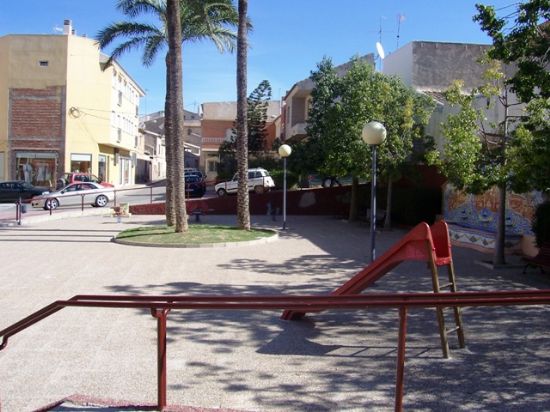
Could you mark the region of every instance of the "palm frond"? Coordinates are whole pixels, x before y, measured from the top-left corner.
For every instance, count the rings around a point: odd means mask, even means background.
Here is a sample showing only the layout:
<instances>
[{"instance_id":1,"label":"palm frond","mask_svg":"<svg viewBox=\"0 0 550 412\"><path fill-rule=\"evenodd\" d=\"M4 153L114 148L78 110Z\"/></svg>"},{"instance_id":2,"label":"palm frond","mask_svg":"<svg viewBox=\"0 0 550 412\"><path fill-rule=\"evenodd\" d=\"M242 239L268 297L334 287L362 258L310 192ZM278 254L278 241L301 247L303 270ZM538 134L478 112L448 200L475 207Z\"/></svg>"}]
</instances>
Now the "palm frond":
<instances>
[{"instance_id":1,"label":"palm frond","mask_svg":"<svg viewBox=\"0 0 550 412\"><path fill-rule=\"evenodd\" d=\"M149 37L145 44L142 59L143 64L147 67L151 66L153 63L155 58L159 52L163 49L166 44L164 36L156 36L154 37Z\"/></svg>"},{"instance_id":2,"label":"palm frond","mask_svg":"<svg viewBox=\"0 0 550 412\"><path fill-rule=\"evenodd\" d=\"M106 63L106 67L112 64L112 62L131 50L139 48L146 44L148 37L136 37L120 44L113 50Z\"/></svg>"},{"instance_id":3,"label":"palm frond","mask_svg":"<svg viewBox=\"0 0 550 412\"><path fill-rule=\"evenodd\" d=\"M156 27L151 25L131 22L118 22L110 25L99 31L96 38L101 48L106 47L114 41L121 38L128 38L136 36L140 37L164 35Z\"/></svg>"},{"instance_id":4,"label":"palm frond","mask_svg":"<svg viewBox=\"0 0 550 412\"><path fill-rule=\"evenodd\" d=\"M156 15L160 17L161 16L166 15L166 0L119 0L116 7L126 15L132 18L138 17L138 15L151 13Z\"/></svg>"}]
</instances>

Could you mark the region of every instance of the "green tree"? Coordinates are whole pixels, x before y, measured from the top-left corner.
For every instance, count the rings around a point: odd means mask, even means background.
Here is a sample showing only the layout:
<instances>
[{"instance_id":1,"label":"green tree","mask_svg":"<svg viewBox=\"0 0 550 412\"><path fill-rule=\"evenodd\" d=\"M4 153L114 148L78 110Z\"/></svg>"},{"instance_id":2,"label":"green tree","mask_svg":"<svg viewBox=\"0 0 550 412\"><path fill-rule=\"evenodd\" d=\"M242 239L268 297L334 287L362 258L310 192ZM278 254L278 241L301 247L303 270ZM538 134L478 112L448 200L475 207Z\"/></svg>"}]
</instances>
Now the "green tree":
<instances>
[{"instance_id":1,"label":"green tree","mask_svg":"<svg viewBox=\"0 0 550 412\"><path fill-rule=\"evenodd\" d=\"M397 77L389 77L376 72L371 65L358 59L352 60L349 70L343 77L338 77L329 59L324 59L311 77L315 85L312 96L307 129L309 140L304 145L311 153L309 161L318 165L317 170L328 176L341 176L350 174L354 177L352 188L352 199L350 211L350 220L357 218L357 207L358 177L370 178L371 165L371 148L361 140L362 127L370 120L377 120L385 125L387 132L387 140L380 147L378 165L381 173L385 175L390 186L397 171L406 164L412 154L413 140L420 137L422 133L422 125L426 123L433 108L433 103L426 97L416 93L406 86ZM391 189L387 206L388 210L387 214L391 214Z\"/></svg>"},{"instance_id":2,"label":"green tree","mask_svg":"<svg viewBox=\"0 0 550 412\"><path fill-rule=\"evenodd\" d=\"M267 121L267 113L269 101L271 97L271 87L268 80L263 80L251 93L247 99L248 156L254 155L254 159L265 157L265 145L267 133L266 125ZM218 165L218 175L221 177L228 177L233 175L237 169L236 166L236 151L237 121L235 121L233 131L229 139L223 142L218 151L220 157L220 161Z\"/></svg>"},{"instance_id":3,"label":"green tree","mask_svg":"<svg viewBox=\"0 0 550 412\"><path fill-rule=\"evenodd\" d=\"M247 71L248 23L247 18L248 0L238 0L238 27L237 50L237 116L236 127L237 131L236 140L236 147L238 175L237 206L237 215L238 225L241 229L250 230L251 226L250 219L248 181L248 142L247 119L247 100L246 96L247 82Z\"/></svg>"},{"instance_id":4,"label":"green tree","mask_svg":"<svg viewBox=\"0 0 550 412\"><path fill-rule=\"evenodd\" d=\"M445 139L443 152L433 151L428 154L428 162L437 166L454 186L469 193L480 193L494 186L498 187L499 205L497 216L495 250L493 261L495 265L505 264L504 248L505 238L506 192L511 186L512 178L510 151L516 136L515 127L521 119L509 115L509 109L518 104L511 99L505 76L498 62L486 59L487 68L485 76L485 84L465 94L462 81L457 81L445 92L445 98L457 111L449 115L443 125L443 135ZM487 119L488 108L497 105L504 109L504 119Z\"/></svg>"},{"instance_id":5,"label":"green tree","mask_svg":"<svg viewBox=\"0 0 550 412\"><path fill-rule=\"evenodd\" d=\"M248 98L248 148L249 152L257 153L265 151L265 145L267 132L266 128L268 107L272 94L271 86L268 80L263 80L251 93Z\"/></svg>"},{"instance_id":6,"label":"green tree","mask_svg":"<svg viewBox=\"0 0 550 412\"><path fill-rule=\"evenodd\" d=\"M498 16L495 7L476 4L478 12L473 18L491 38L493 43L488 55L493 59L506 63L514 63L517 67L515 74L508 79L507 83L523 102L527 103L536 98L550 99L550 74L548 67L550 57L549 52L550 26L550 0L528 0L530 1L516 3L512 6L517 8L511 13L509 8L498 10L505 15Z\"/></svg>"},{"instance_id":7,"label":"green tree","mask_svg":"<svg viewBox=\"0 0 550 412\"><path fill-rule=\"evenodd\" d=\"M121 41L111 52L107 65L124 54L138 48L143 48L142 62L146 66L151 66L158 54L168 49L167 14L166 0L119 0L116 7L131 20L111 24L100 31L96 37L101 48L105 48L117 41ZM233 30L238 21L238 15L231 0L180 0L181 42L187 42L209 40L213 42L220 51L232 51L237 37ZM174 129L171 125L174 112L168 103L174 99L170 96L172 89L172 80L168 67L171 60L168 50L165 55L166 75L165 122L166 136L167 183L166 192L166 217L168 225L175 225L175 209L185 209L185 204L174 205L173 186L178 183L174 180L174 165L175 161L173 145L175 137L169 134ZM152 15L158 20L157 25L147 22L137 22L133 20L142 15Z\"/></svg>"},{"instance_id":8,"label":"green tree","mask_svg":"<svg viewBox=\"0 0 550 412\"><path fill-rule=\"evenodd\" d=\"M303 178L309 173L316 172L327 175L332 175L325 162L328 155L327 141L332 138L332 134L337 133L339 120L338 115L337 98L339 94L340 81L330 58L324 57L310 77L313 81L315 86L312 91L306 130L307 138L300 141L292 146L292 155L288 159L288 168Z\"/></svg>"},{"instance_id":9,"label":"green tree","mask_svg":"<svg viewBox=\"0 0 550 412\"><path fill-rule=\"evenodd\" d=\"M518 70L505 82L526 106L525 116L515 132L515 138L509 143L510 182L513 189L521 192L531 190L547 191L550 187L550 104L550 72L548 68L550 61L549 45L550 33L550 0L532 0L512 5L513 13L508 7L505 11L499 10L503 15L499 16L493 6L476 5L478 12L473 18L494 41L489 54L491 58L514 65Z\"/></svg>"}]
</instances>

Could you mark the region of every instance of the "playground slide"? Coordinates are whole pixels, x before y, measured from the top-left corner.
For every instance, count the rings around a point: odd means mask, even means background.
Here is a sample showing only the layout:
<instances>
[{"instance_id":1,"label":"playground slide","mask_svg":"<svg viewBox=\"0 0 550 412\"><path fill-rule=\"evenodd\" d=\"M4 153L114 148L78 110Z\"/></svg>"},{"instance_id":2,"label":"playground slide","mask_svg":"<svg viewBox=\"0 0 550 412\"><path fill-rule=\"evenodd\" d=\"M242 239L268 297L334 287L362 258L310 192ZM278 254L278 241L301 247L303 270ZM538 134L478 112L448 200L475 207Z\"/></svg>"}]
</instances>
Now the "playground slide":
<instances>
[{"instance_id":1,"label":"playground slide","mask_svg":"<svg viewBox=\"0 0 550 412\"><path fill-rule=\"evenodd\" d=\"M382 255L355 275L340 287L333 291L330 295L342 295L359 294L383 276L400 263L407 260L432 261L436 266L447 265L452 262L452 258L447 224L443 221L439 221L430 227L427 223L423 222L416 226ZM293 320L301 318L305 313L299 311L285 310L280 318L287 320Z\"/></svg>"}]
</instances>

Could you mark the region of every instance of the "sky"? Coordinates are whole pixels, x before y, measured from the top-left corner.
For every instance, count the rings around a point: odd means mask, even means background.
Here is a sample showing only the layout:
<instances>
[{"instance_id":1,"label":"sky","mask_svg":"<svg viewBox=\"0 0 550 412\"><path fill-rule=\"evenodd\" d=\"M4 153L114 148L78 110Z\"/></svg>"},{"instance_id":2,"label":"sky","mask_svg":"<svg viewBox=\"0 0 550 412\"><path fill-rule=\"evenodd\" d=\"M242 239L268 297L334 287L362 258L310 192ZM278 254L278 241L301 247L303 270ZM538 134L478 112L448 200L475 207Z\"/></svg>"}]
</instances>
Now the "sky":
<instances>
[{"instance_id":1,"label":"sky","mask_svg":"<svg viewBox=\"0 0 550 412\"><path fill-rule=\"evenodd\" d=\"M252 91L262 80L268 80L272 87L274 100L283 97L293 84L309 76L324 56L330 57L335 65L343 64L354 56L376 52L376 42L380 41L387 55L411 41L431 41L488 44L490 40L472 19L476 12L476 1L464 0L340 0L335 2L326 0L249 0L249 16L254 27L249 35L248 70L248 92ZM77 34L94 38L101 29L113 22L127 20L116 8L117 0L21 0L15 1L1 0L0 5L0 36L11 34L58 34L64 19L70 19ZM198 42L183 45L183 60L184 105L187 110L198 111L202 102L236 101L236 54L220 54L210 42ZM140 115L163 110L165 91L165 72L164 55L159 55L153 66L145 67L141 64L141 50L134 50L118 61L146 92L140 103ZM476 0L481 3L501 9L513 4L513 0Z\"/></svg>"}]
</instances>

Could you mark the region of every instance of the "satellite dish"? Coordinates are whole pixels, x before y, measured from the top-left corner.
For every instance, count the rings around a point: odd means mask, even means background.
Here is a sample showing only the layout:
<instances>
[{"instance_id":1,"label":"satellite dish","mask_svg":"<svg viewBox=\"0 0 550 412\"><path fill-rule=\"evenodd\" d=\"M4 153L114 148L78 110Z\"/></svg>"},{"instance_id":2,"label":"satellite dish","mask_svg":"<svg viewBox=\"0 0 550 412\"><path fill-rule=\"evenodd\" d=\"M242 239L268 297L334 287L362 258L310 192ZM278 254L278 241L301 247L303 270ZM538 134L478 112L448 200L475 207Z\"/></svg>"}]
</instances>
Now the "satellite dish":
<instances>
[{"instance_id":1,"label":"satellite dish","mask_svg":"<svg viewBox=\"0 0 550 412\"><path fill-rule=\"evenodd\" d=\"M381 59L384 59L385 57L385 53L382 44L380 42L376 42L376 49L378 54Z\"/></svg>"}]
</instances>

